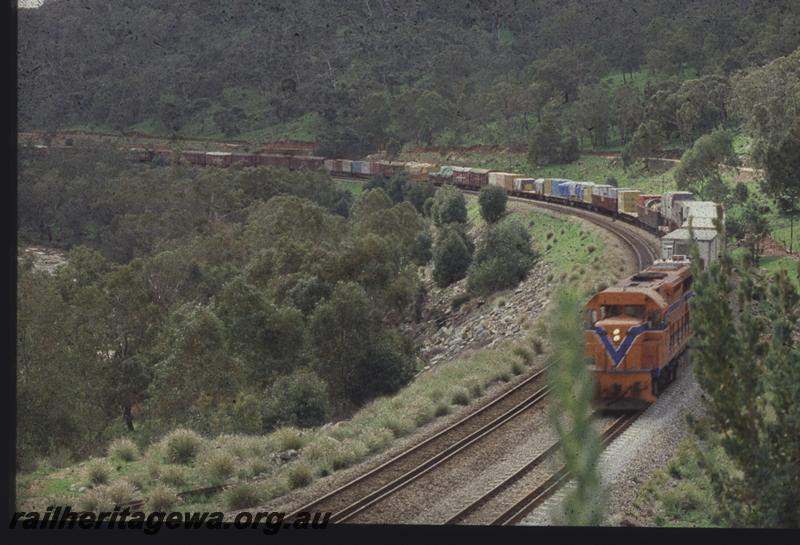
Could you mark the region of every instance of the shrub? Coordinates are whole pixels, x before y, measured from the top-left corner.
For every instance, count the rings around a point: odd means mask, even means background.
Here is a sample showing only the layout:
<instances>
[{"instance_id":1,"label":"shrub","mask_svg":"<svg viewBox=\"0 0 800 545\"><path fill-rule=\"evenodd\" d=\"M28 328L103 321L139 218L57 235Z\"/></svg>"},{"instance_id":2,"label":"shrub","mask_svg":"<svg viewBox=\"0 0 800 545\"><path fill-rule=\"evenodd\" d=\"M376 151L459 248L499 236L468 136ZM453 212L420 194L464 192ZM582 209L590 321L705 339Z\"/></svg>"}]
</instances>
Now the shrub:
<instances>
[{"instance_id":1,"label":"shrub","mask_svg":"<svg viewBox=\"0 0 800 545\"><path fill-rule=\"evenodd\" d=\"M413 422L410 419L399 416L391 416L384 422L384 426L393 433L394 437L399 438L404 436L411 432L414 428Z\"/></svg>"},{"instance_id":2,"label":"shrub","mask_svg":"<svg viewBox=\"0 0 800 545\"><path fill-rule=\"evenodd\" d=\"M312 482L313 478L311 470L306 464L298 464L291 468L288 473L288 480L291 488L294 489L306 486Z\"/></svg>"},{"instance_id":3,"label":"shrub","mask_svg":"<svg viewBox=\"0 0 800 545\"><path fill-rule=\"evenodd\" d=\"M433 278L438 287L445 287L465 277L472 259L472 248L465 234L459 229L450 226L446 226L440 230L433 252Z\"/></svg>"},{"instance_id":4,"label":"shrub","mask_svg":"<svg viewBox=\"0 0 800 545\"><path fill-rule=\"evenodd\" d=\"M179 497L177 491L170 487L159 484L151 490L147 501L147 505L150 510L156 512L167 512L172 511L179 501Z\"/></svg>"},{"instance_id":5,"label":"shrub","mask_svg":"<svg viewBox=\"0 0 800 545\"><path fill-rule=\"evenodd\" d=\"M441 227L450 223L459 223L464 224L467 220L467 212L465 199L463 193L454 187L450 186L443 186L437 190L434 195L431 207L431 215L436 225Z\"/></svg>"},{"instance_id":6,"label":"shrub","mask_svg":"<svg viewBox=\"0 0 800 545\"><path fill-rule=\"evenodd\" d=\"M95 512L106 511L111 511L114 506L110 505L110 501L105 493L104 487L98 487L86 491L79 497L77 501L79 508L83 511L91 511Z\"/></svg>"},{"instance_id":7,"label":"shrub","mask_svg":"<svg viewBox=\"0 0 800 545\"><path fill-rule=\"evenodd\" d=\"M191 430L183 429L177 429L167 435L164 440L165 446L165 455L168 462L182 464L187 464L193 461L201 448L203 440L201 436Z\"/></svg>"},{"instance_id":8,"label":"shrub","mask_svg":"<svg viewBox=\"0 0 800 545\"><path fill-rule=\"evenodd\" d=\"M410 255L411 259L416 265L423 266L428 264L432 258L432 249L433 241L430 233L426 230L417 234L412 245Z\"/></svg>"},{"instance_id":9,"label":"shrub","mask_svg":"<svg viewBox=\"0 0 800 545\"><path fill-rule=\"evenodd\" d=\"M434 416L439 417L444 416L450 413L450 407L447 403L439 402L436 406Z\"/></svg>"},{"instance_id":10,"label":"shrub","mask_svg":"<svg viewBox=\"0 0 800 545\"><path fill-rule=\"evenodd\" d=\"M489 228L485 234L475 254L474 262L467 277L467 288L470 293L484 296L500 290L511 288L517 285L525 276L537 257L531 245L530 233L521 225L515 221L505 220Z\"/></svg>"},{"instance_id":11,"label":"shrub","mask_svg":"<svg viewBox=\"0 0 800 545\"><path fill-rule=\"evenodd\" d=\"M261 501L261 495L258 489L253 484L245 483L239 483L227 488L224 495L225 503L229 509L242 509L255 506Z\"/></svg>"},{"instance_id":12,"label":"shrub","mask_svg":"<svg viewBox=\"0 0 800 545\"><path fill-rule=\"evenodd\" d=\"M302 448L304 444L304 440L301 432L295 428L285 427L277 430L273 434L276 439L280 449L283 450L298 450Z\"/></svg>"},{"instance_id":13,"label":"shrub","mask_svg":"<svg viewBox=\"0 0 800 545\"><path fill-rule=\"evenodd\" d=\"M454 392L452 396L452 403L459 405L468 405L470 401L469 393L465 388L460 388Z\"/></svg>"},{"instance_id":14,"label":"shrub","mask_svg":"<svg viewBox=\"0 0 800 545\"><path fill-rule=\"evenodd\" d=\"M473 382L468 387L470 395L474 398L480 397L484 392L484 385L478 382Z\"/></svg>"},{"instance_id":15,"label":"shrub","mask_svg":"<svg viewBox=\"0 0 800 545\"><path fill-rule=\"evenodd\" d=\"M256 458L250 462L250 473L254 476L265 474L270 470L270 464L265 460L261 458Z\"/></svg>"},{"instance_id":16,"label":"shrub","mask_svg":"<svg viewBox=\"0 0 800 545\"><path fill-rule=\"evenodd\" d=\"M108 448L108 455L117 459L128 462L136 460L139 456L138 448L134 442L126 438L120 438L113 441Z\"/></svg>"},{"instance_id":17,"label":"shrub","mask_svg":"<svg viewBox=\"0 0 800 545\"><path fill-rule=\"evenodd\" d=\"M233 475L235 468L235 462L233 457L229 453L222 451L211 453L204 461L203 466L206 473L214 480L224 480L228 479Z\"/></svg>"},{"instance_id":18,"label":"shrub","mask_svg":"<svg viewBox=\"0 0 800 545\"><path fill-rule=\"evenodd\" d=\"M364 443L369 452L375 452L379 451L391 443L394 437L392 431L383 427L379 427L377 428L371 428L365 431L361 436Z\"/></svg>"},{"instance_id":19,"label":"shrub","mask_svg":"<svg viewBox=\"0 0 800 545\"><path fill-rule=\"evenodd\" d=\"M89 482L94 485L102 485L107 483L111 477L112 467L104 459L91 459L86 466L86 476Z\"/></svg>"},{"instance_id":20,"label":"shrub","mask_svg":"<svg viewBox=\"0 0 800 545\"><path fill-rule=\"evenodd\" d=\"M515 355L519 357L524 364L529 365L533 362L533 358L534 356L530 349L523 346L516 346L512 351Z\"/></svg>"},{"instance_id":21,"label":"shrub","mask_svg":"<svg viewBox=\"0 0 800 545\"><path fill-rule=\"evenodd\" d=\"M515 375L519 375L523 373L524 372L524 368L522 364L518 362L514 361L511 367L511 372Z\"/></svg>"},{"instance_id":22,"label":"shrub","mask_svg":"<svg viewBox=\"0 0 800 545\"><path fill-rule=\"evenodd\" d=\"M187 480L186 472L182 466L172 465L166 465L161 467L159 478L165 484L170 486L179 487L185 484Z\"/></svg>"},{"instance_id":23,"label":"shrub","mask_svg":"<svg viewBox=\"0 0 800 545\"><path fill-rule=\"evenodd\" d=\"M480 207L480 214L487 223L496 223L502 217L506 210L507 198L506 192L502 187L493 185L487 185L480 189L478 200Z\"/></svg>"},{"instance_id":24,"label":"shrub","mask_svg":"<svg viewBox=\"0 0 800 545\"><path fill-rule=\"evenodd\" d=\"M306 369L300 369L290 374L279 377L267 391L263 412L264 424L268 428L279 425L285 425L301 427L313 427L325 423L330 417L330 404L327 384L315 373Z\"/></svg>"},{"instance_id":25,"label":"shrub","mask_svg":"<svg viewBox=\"0 0 800 545\"><path fill-rule=\"evenodd\" d=\"M544 352L544 348L543 343L540 338L534 337L531 342L535 354L540 355Z\"/></svg>"},{"instance_id":26,"label":"shrub","mask_svg":"<svg viewBox=\"0 0 800 545\"><path fill-rule=\"evenodd\" d=\"M137 488L127 480L120 480L107 486L105 490L106 497L108 497L115 506L126 504L134 500L137 493Z\"/></svg>"}]
</instances>

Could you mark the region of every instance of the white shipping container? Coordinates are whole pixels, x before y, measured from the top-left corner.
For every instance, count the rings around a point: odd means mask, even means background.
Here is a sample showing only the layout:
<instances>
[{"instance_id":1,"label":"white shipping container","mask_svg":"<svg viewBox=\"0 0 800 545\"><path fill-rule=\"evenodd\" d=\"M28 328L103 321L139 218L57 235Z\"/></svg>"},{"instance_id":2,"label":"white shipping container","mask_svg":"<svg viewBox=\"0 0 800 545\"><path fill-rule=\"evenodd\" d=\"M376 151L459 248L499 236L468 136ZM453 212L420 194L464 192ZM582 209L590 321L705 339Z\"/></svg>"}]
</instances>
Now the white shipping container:
<instances>
[{"instance_id":1,"label":"white shipping container","mask_svg":"<svg viewBox=\"0 0 800 545\"><path fill-rule=\"evenodd\" d=\"M664 235L661 239L661 255L662 259L670 259L675 255L684 255L688 256L690 253L690 234L689 229L681 228ZM718 259L720 249L719 246L718 233L712 229L698 229L693 231L697 246L705 268L710 263Z\"/></svg>"}]
</instances>

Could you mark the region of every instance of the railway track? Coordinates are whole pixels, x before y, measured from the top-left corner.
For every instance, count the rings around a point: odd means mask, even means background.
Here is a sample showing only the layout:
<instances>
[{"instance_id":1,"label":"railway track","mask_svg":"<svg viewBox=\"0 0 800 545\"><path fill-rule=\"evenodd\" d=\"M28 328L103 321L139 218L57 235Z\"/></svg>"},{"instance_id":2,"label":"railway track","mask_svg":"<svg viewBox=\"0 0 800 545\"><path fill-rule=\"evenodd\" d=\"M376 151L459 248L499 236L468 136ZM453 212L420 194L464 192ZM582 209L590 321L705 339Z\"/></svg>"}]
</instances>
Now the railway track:
<instances>
[{"instance_id":1,"label":"railway track","mask_svg":"<svg viewBox=\"0 0 800 545\"><path fill-rule=\"evenodd\" d=\"M533 489L520 497L518 488L524 487L528 478L537 468L541 468L559 452L561 445L557 442L538 455L511 475L449 519L445 524L473 524L512 525L518 523L568 481L569 474L565 465L551 474ZM640 413L626 413L615 418L609 426L604 429L601 436L601 445L604 449L609 444L635 421ZM512 502L511 507L503 507ZM513 492L517 492L516 498Z\"/></svg>"},{"instance_id":2,"label":"railway track","mask_svg":"<svg viewBox=\"0 0 800 545\"><path fill-rule=\"evenodd\" d=\"M569 206L532 199L517 197L509 197L513 201L526 203L536 207L547 209L581 218L610 232L624 242L635 259L639 271L652 264L658 257L657 250L644 234L636 233L638 229L620 221L586 210Z\"/></svg>"},{"instance_id":3,"label":"railway track","mask_svg":"<svg viewBox=\"0 0 800 545\"><path fill-rule=\"evenodd\" d=\"M373 505L402 489L426 474L463 452L474 444L539 404L548 396L549 388L543 382L549 364L509 390L463 418L370 471L319 498L315 499L290 513L288 517L293 518L302 512L332 512L330 521L339 523L350 520Z\"/></svg>"},{"instance_id":4,"label":"railway track","mask_svg":"<svg viewBox=\"0 0 800 545\"><path fill-rule=\"evenodd\" d=\"M551 202L531 197L509 196L509 200L583 219L611 233L624 243L635 260L637 270L642 270L651 264L659 257L658 250L648 238L644 231L623 221L618 221L612 217L580 208ZM332 178L345 181L364 183L368 180L362 178L348 177L337 175ZM470 189L461 188L465 193L477 195L477 191Z\"/></svg>"}]
</instances>

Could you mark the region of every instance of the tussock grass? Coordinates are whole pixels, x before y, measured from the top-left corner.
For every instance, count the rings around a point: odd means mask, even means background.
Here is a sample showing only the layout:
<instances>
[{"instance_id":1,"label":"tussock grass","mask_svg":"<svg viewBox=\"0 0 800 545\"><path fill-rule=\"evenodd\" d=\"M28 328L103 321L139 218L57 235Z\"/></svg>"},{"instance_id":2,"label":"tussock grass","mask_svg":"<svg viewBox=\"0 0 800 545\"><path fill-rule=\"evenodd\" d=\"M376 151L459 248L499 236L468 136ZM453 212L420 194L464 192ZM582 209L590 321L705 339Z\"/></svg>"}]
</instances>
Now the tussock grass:
<instances>
[{"instance_id":1,"label":"tussock grass","mask_svg":"<svg viewBox=\"0 0 800 545\"><path fill-rule=\"evenodd\" d=\"M171 463L184 464L188 464L194 460L203 445L203 438L198 434L190 430L184 429L176 429L170 433L163 439L165 456L166 460Z\"/></svg>"},{"instance_id":2,"label":"tussock grass","mask_svg":"<svg viewBox=\"0 0 800 545\"><path fill-rule=\"evenodd\" d=\"M470 402L470 396L468 390L465 388L460 388L454 392L451 399L452 403L459 405L468 405Z\"/></svg>"},{"instance_id":3,"label":"tussock grass","mask_svg":"<svg viewBox=\"0 0 800 545\"><path fill-rule=\"evenodd\" d=\"M113 510L113 506L111 501L105 493L104 486L87 490L78 498L77 505L83 511L89 511L96 512Z\"/></svg>"},{"instance_id":4,"label":"tussock grass","mask_svg":"<svg viewBox=\"0 0 800 545\"><path fill-rule=\"evenodd\" d=\"M258 487L250 483L238 483L225 490L224 495L224 499L226 506L230 509L243 509L256 506L261 500L261 492Z\"/></svg>"},{"instance_id":5,"label":"tussock grass","mask_svg":"<svg viewBox=\"0 0 800 545\"><path fill-rule=\"evenodd\" d=\"M111 477L112 469L111 465L106 460L97 458L89 461L86 465L86 479L93 485L102 485L108 483Z\"/></svg>"},{"instance_id":6,"label":"tussock grass","mask_svg":"<svg viewBox=\"0 0 800 545\"><path fill-rule=\"evenodd\" d=\"M290 469L288 473L288 481L291 488L294 489L306 486L312 482L313 478L311 469L308 465L302 464L297 464Z\"/></svg>"},{"instance_id":7,"label":"tussock grass","mask_svg":"<svg viewBox=\"0 0 800 545\"><path fill-rule=\"evenodd\" d=\"M160 511L165 512L172 511L179 502L179 497L176 490L170 487L163 485L158 485L150 491L146 504L149 510L152 511Z\"/></svg>"},{"instance_id":8,"label":"tussock grass","mask_svg":"<svg viewBox=\"0 0 800 545\"><path fill-rule=\"evenodd\" d=\"M201 463L202 470L207 474L211 481L218 482L227 480L233 475L236 468L236 459L229 452L223 451L215 451L204 458Z\"/></svg>"},{"instance_id":9,"label":"tussock grass","mask_svg":"<svg viewBox=\"0 0 800 545\"><path fill-rule=\"evenodd\" d=\"M174 487L180 487L186 484L187 480L187 472L184 467L176 465L165 465L160 468L160 475L157 477L166 485Z\"/></svg>"},{"instance_id":10,"label":"tussock grass","mask_svg":"<svg viewBox=\"0 0 800 545\"><path fill-rule=\"evenodd\" d=\"M303 433L298 429L290 427L285 427L277 430L272 434L280 449L284 451L289 450L299 450L303 448L304 444L304 440Z\"/></svg>"},{"instance_id":11,"label":"tussock grass","mask_svg":"<svg viewBox=\"0 0 800 545\"><path fill-rule=\"evenodd\" d=\"M106 486L104 492L106 496L115 506L124 504L133 501L137 497L138 489L128 480L123 479Z\"/></svg>"},{"instance_id":12,"label":"tussock grass","mask_svg":"<svg viewBox=\"0 0 800 545\"><path fill-rule=\"evenodd\" d=\"M135 443L129 439L125 438L115 439L109 446L108 451L108 457L116 458L122 461L129 462L133 461L139 458L139 450Z\"/></svg>"}]
</instances>

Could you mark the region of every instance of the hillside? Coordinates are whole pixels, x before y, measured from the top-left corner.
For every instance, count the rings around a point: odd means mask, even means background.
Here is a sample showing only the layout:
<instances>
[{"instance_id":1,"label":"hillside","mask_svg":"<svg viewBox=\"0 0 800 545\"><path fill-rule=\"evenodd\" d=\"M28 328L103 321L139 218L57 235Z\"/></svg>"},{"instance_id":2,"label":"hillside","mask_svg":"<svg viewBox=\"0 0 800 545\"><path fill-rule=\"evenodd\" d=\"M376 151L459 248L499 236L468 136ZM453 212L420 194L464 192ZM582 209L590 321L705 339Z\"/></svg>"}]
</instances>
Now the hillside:
<instances>
[{"instance_id":1,"label":"hillside","mask_svg":"<svg viewBox=\"0 0 800 545\"><path fill-rule=\"evenodd\" d=\"M320 141L328 154L358 154L380 146L396 147L408 142L525 144L536 125L552 130L549 119L557 116L566 125L555 130L577 135L585 146L613 147L625 142L637 125L631 94L647 100L659 92L674 94L679 81L713 74L723 79L741 69L762 65L800 46L800 6L789 0L770 2L651 0L636 2L636 9L617 9L617 2L458 2L342 1L326 6L315 1L229 2L222 10L197 0L171 2L78 0L53 2L19 14L20 126L22 130L85 127L179 135L255 139L293 137ZM722 111L686 129L673 118L667 139L690 142L718 121ZM597 118L598 104L614 107L605 117Z\"/></svg>"}]
</instances>

